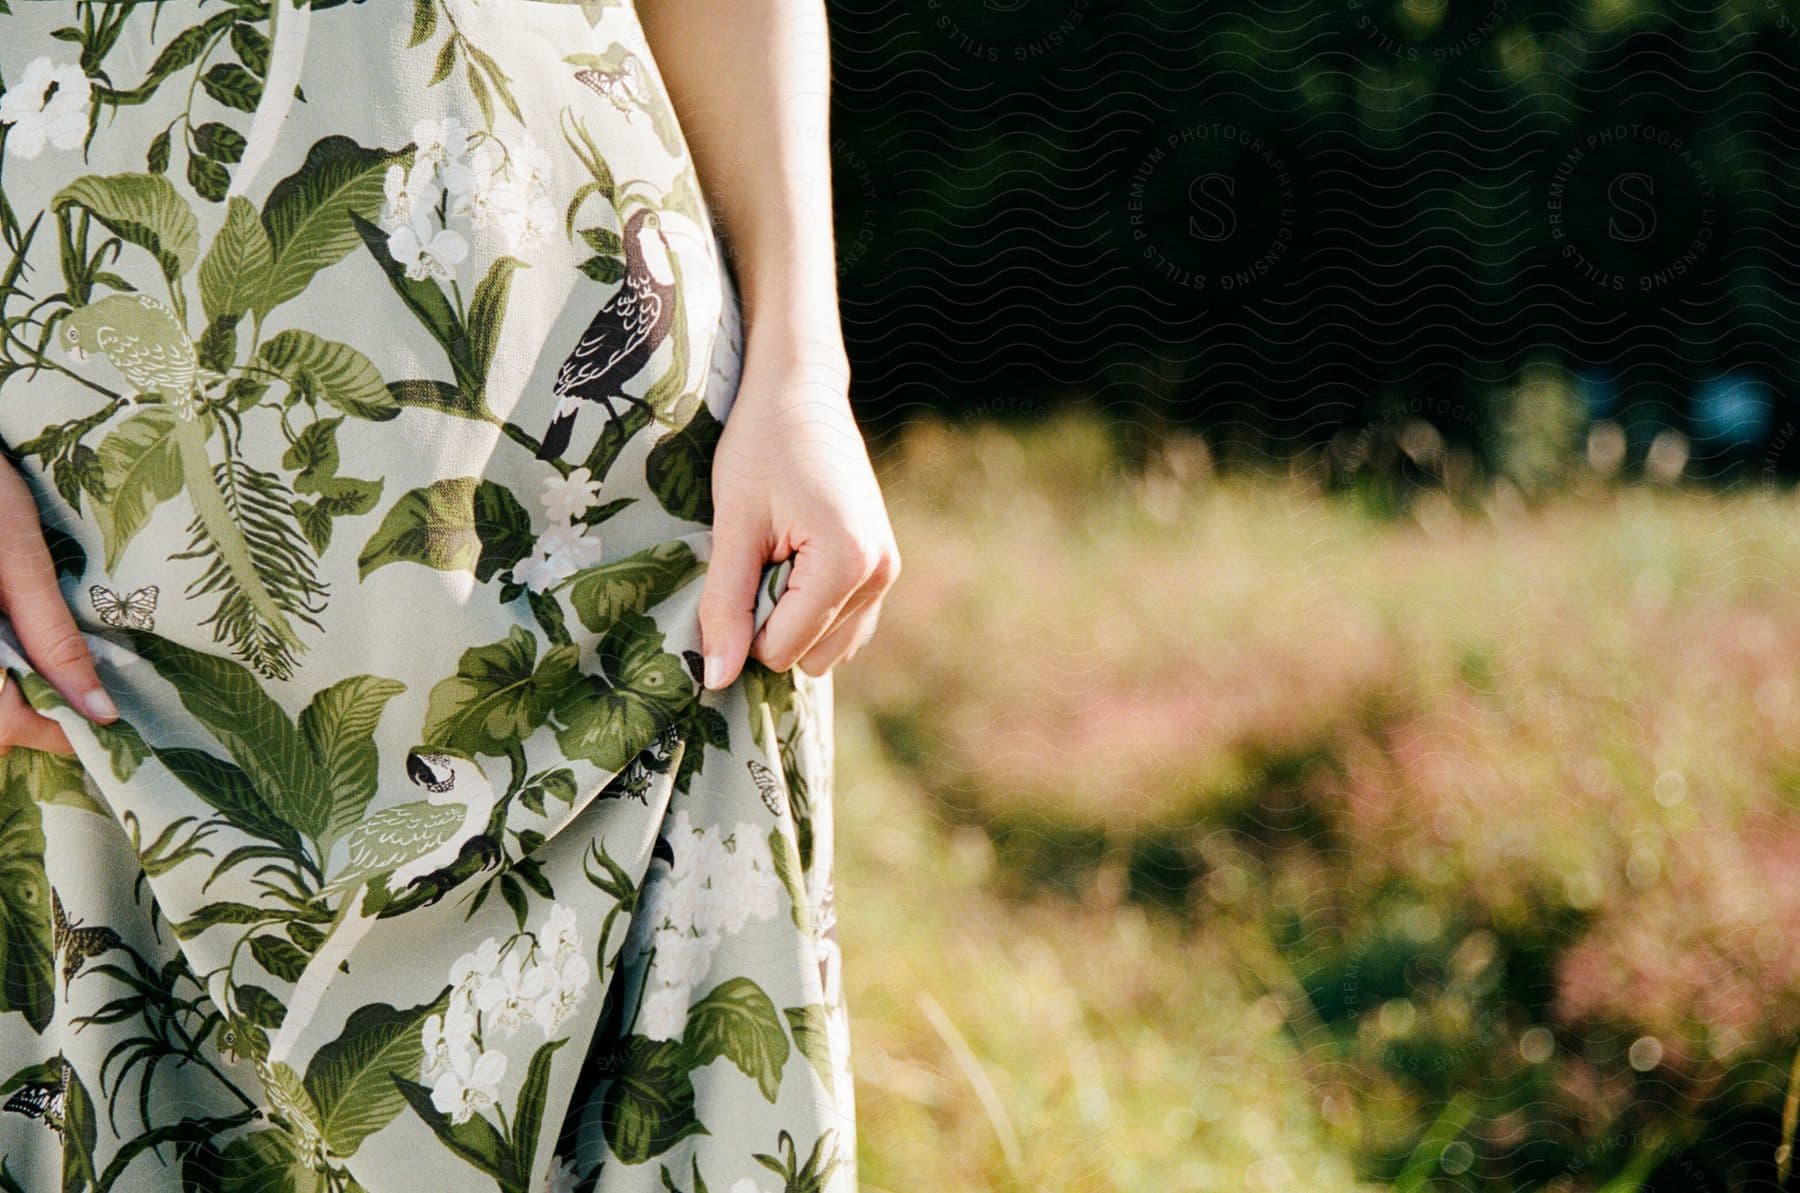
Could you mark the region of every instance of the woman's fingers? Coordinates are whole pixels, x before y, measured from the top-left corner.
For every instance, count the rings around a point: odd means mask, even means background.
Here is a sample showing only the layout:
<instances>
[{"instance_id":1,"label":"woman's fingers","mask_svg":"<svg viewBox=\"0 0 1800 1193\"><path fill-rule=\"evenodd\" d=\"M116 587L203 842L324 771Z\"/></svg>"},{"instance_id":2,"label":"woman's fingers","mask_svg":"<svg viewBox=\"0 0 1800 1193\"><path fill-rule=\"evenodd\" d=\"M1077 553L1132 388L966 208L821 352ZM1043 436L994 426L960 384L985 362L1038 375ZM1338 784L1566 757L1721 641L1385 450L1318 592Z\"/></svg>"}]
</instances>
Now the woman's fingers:
<instances>
[{"instance_id":1,"label":"woman's fingers","mask_svg":"<svg viewBox=\"0 0 1800 1193\"><path fill-rule=\"evenodd\" d=\"M9 677L0 693L0 756L16 746L69 755L75 752L65 733L57 722L39 713L26 701L15 677Z\"/></svg>"},{"instance_id":2,"label":"woman's fingers","mask_svg":"<svg viewBox=\"0 0 1800 1193\"><path fill-rule=\"evenodd\" d=\"M849 660L874 633L879 617L881 600L879 595L864 599L861 593L835 625L798 662L798 667L809 675L820 676L838 664Z\"/></svg>"},{"instance_id":3,"label":"woman's fingers","mask_svg":"<svg viewBox=\"0 0 1800 1193\"><path fill-rule=\"evenodd\" d=\"M784 592L752 646L752 654L772 670L787 671L854 615L855 608L879 599L899 573L898 552L889 544L873 548L849 533L801 546Z\"/></svg>"},{"instance_id":4,"label":"woman's fingers","mask_svg":"<svg viewBox=\"0 0 1800 1193\"><path fill-rule=\"evenodd\" d=\"M0 561L0 609L9 617L18 638L34 668L74 706L91 719L104 722L116 719L119 714L99 681L94 662L58 584L34 500L22 479L10 464L0 465Z\"/></svg>"},{"instance_id":5,"label":"woman's fingers","mask_svg":"<svg viewBox=\"0 0 1800 1193\"><path fill-rule=\"evenodd\" d=\"M728 686L739 673L747 656L754 627L756 595L768 549L766 541L747 523L721 515L715 525L711 557L705 575L699 609L703 661L703 685L711 690Z\"/></svg>"}]
</instances>

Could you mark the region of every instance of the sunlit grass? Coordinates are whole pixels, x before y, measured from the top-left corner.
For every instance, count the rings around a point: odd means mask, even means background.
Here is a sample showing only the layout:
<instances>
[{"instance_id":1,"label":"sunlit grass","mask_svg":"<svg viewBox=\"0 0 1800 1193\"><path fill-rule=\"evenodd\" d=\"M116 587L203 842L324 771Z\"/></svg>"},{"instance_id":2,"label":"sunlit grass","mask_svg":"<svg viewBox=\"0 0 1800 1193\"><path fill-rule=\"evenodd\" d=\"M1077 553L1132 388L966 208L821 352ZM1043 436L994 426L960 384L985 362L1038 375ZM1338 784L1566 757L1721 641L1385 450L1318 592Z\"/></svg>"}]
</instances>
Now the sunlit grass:
<instances>
[{"instance_id":1,"label":"sunlit grass","mask_svg":"<svg viewBox=\"0 0 1800 1193\"><path fill-rule=\"evenodd\" d=\"M907 565L874 645L840 674L848 737L842 798L847 942L871 1116L864 1147L874 1188L1257 1188L1245 1179L1324 1189L1358 1170L1416 1189L1459 1174L1490 1187L1589 1189L1651 1169L1738 1112L1777 1116L1800 1016L1800 501L1775 488L1721 493L1578 480L1570 493L1530 506L1504 486L1425 492L1396 520L1293 474L1220 478L1199 441L1172 439L1131 467L1099 422L1074 419L1018 431L919 424L896 453L886 482ZM1207 1089L1252 1117L1207 1117ZM1276 1123L1280 1162L1257 1148L1266 1123Z\"/></svg>"}]
</instances>

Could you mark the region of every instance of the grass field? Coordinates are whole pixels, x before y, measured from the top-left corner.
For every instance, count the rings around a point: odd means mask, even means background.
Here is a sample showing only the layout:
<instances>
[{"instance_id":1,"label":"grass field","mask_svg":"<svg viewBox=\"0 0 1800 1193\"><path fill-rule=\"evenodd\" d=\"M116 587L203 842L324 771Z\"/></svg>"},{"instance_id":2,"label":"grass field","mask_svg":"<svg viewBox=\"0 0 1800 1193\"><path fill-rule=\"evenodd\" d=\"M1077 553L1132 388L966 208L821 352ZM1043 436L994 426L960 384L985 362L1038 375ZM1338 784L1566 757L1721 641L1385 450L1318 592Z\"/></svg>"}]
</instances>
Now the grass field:
<instances>
[{"instance_id":1,"label":"grass field","mask_svg":"<svg viewBox=\"0 0 1800 1193\"><path fill-rule=\"evenodd\" d=\"M1131 466L1099 423L1073 419L1023 430L919 424L883 462L906 567L874 645L840 672L839 897L856 1042L864 1185L871 1190L1777 1189L1784 1098L1800 1025L1800 501L1772 488L1717 492L1583 480L1540 504L1501 487L1423 492L1394 517L1293 475L1220 478L1198 442L1175 439Z\"/></svg>"}]
</instances>

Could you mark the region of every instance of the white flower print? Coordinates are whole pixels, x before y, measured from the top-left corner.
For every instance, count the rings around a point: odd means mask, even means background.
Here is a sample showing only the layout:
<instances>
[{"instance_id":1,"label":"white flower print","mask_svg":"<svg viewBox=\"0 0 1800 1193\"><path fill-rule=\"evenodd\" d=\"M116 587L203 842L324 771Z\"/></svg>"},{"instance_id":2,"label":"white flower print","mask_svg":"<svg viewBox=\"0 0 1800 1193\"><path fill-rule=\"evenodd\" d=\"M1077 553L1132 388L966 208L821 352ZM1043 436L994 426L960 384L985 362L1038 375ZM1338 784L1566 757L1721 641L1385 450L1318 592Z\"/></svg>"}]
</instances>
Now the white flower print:
<instances>
[{"instance_id":1,"label":"white flower print","mask_svg":"<svg viewBox=\"0 0 1800 1193\"><path fill-rule=\"evenodd\" d=\"M732 934L740 931L749 919L768 919L778 911L780 886L768 844L748 822L740 822L732 835L733 846L717 856L704 888L705 896L696 912L695 924L702 932Z\"/></svg>"},{"instance_id":2,"label":"white flower print","mask_svg":"<svg viewBox=\"0 0 1800 1193\"><path fill-rule=\"evenodd\" d=\"M567 477L552 475L544 480L542 488L542 503L546 513L554 522L561 523L576 517L594 504L600 492L600 484L592 479L590 470L584 465L572 470Z\"/></svg>"},{"instance_id":3,"label":"white flower print","mask_svg":"<svg viewBox=\"0 0 1800 1193\"><path fill-rule=\"evenodd\" d=\"M18 80L0 97L0 124L12 125L5 148L20 158L36 158L48 144L61 151L79 148L88 130L88 110L93 86L76 63L53 63L47 56L32 60Z\"/></svg>"},{"instance_id":4,"label":"white flower print","mask_svg":"<svg viewBox=\"0 0 1800 1193\"><path fill-rule=\"evenodd\" d=\"M528 134L524 141L514 152L513 162L514 174L523 181L529 191L535 195L548 196L552 175L552 162L549 154Z\"/></svg>"},{"instance_id":5,"label":"white flower print","mask_svg":"<svg viewBox=\"0 0 1800 1193\"><path fill-rule=\"evenodd\" d=\"M512 197L508 190L509 184L498 187L478 184L461 204L459 214L466 214L475 228L480 229L497 228L510 208Z\"/></svg>"},{"instance_id":6,"label":"white flower print","mask_svg":"<svg viewBox=\"0 0 1800 1193\"><path fill-rule=\"evenodd\" d=\"M477 998L484 1029L496 1031L505 1036L510 1036L533 1019L533 1006L545 992L546 976L539 965L525 970L520 950L515 949L506 958L496 979L484 984Z\"/></svg>"},{"instance_id":7,"label":"white flower print","mask_svg":"<svg viewBox=\"0 0 1800 1193\"><path fill-rule=\"evenodd\" d=\"M544 1193L574 1193L580 1180L573 1160L561 1157L552 1157L552 1168Z\"/></svg>"},{"instance_id":8,"label":"white flower print","mask_svg":"<svg viewBox=\"0 0 1800 1193\"><path fill-rule=\"evenodd\" d=\"M435 227L427 211L415 210L410 221L388 237L388 248L393 258L405 266L408 277L418 281L428 278L450 279L455 267L468 256L469 245L461 234L449 229Z\"/></svg>"},{"instance_id":9,"label":"white flower print","mask_svg":"<svg viewBox=\"0 0 1800 1193\"><path fill-rule=\"evenodd\" d=\"M477 1055L470 1047L451 1050L447 1071L441 1075L432 1092L432 1104L440 1112L450 1116L453 1123L464 1123L477 1111L495 1103L498 1097L498 1084L503 1077L508 1064L506 1054L492 1050L484 1050Z\"/></svg>"},{"instance_id":10,"label":"white flower print","mask_svg":"<svg viewBox=\"0 0 1800 1193\"><path fill-rule=\"evenodd\" d=\"M674 855L673 878L678 882L702 882L711 871L717 867L725 850L718 827L696 828L686 808L680 808L675 814L673 826L668 835Z\"/></svg>"},{"instance_id":11,"label":"white flower print","mask_svg":"<svg viewBox=\"0 0 1800 1193\"><path fill-rule=\"evenodd\" d=\"M509 149L492 140L484 143L471 152L467 167L468 197L459 210L465 210L476 228L498 230L507 252L514 252L551 234L557 222L556 208L550 201L551 158L528 134L523 142Z\"/></svg>"},{"instance_id":12,"label":"white flower print","mask_svg":"<svg viewBox=\"0 0 1800 1193\"><path fill-rule=\"evenodd\" d=\"M706 936L696 935L683 928L661 928L654 934L653 943L655 954L651 969L662 982L686 987L696 985L705 979L711 966L711 959L716 939Z\"/></svg>"},{"instance_id":13,"label":"white flower print","mask_svg":"<svg viewBox=\"0 0 1800 1193\"><path fill-rule=\"evenodd\" d=\"M533 557L516 564L513 570L515 579L538 592L566 578L577 570L597 565L602 559L602 545L598 535L588 533L588 526L553 525L539 536Z\"/></svg>"},{"instance_id":14,"label":"white flower print","mask_svg":"<svg viewBox=\"0 0 1800 1193\"><path fill-rule=\"evenodd\" d=\"M473 1011L459 1000L453 1000L446 1015L432 1015L426 1020L421 1033L425 1057L421 1072L423 1078L430 1079L447 1070L452 1056L457 1051L472 1047L476 1023Z\"/></svg>"},{"instance_id":15,"label":"white flower print","mask_svg":"<svg viewBox=\"0 0 1800 1193\"><path fill-rule=\"evenodd\" d=\"M469 130L456 116L450 116L441 121L429 119L420 120L414 125L413 137L416 147L415 161L451 165L461 163L468 152Z\"/></svg>"},{"instance_id":16,"label":"white flower print","mask_svg":"<svg viewBox=\"0 0 1800 1193\"><path fill-rule=\"evenodd\" d=\"M641 1006L634 1033L651 1039L672 1040L683 1034L688 1012L688 990L683 987L661 986L647 994Z\"/></svg>"},{"instance_id":17,"label":"white flower print","mask_svg":"<svg viewBox=\"0 0 1800 1193\"><path fill-rule=\"evenodd\" d=\"M577 917L573 908L554 902L538 935L538 946L547 951L553 962L559 965L568 959L577 955L581 948L581 939Z\"/></svg>"},{"instance_id":18,"label":"white flower print","mask_svg":"<svg viewBox=\"0 0 1800 1193\"><path fill-rule=\"evenodd\" d=\"M453 962L449 972L449 980L452 986L451 1006L469 1008L475 1004L484 985L492 979L499 962L500 943L496 938L490 937L482 942L474 952L466 953Z\"/></svg>"},{"instance_id":19,"label":"white flower print","mask_svg":"<svg viewBox=\"0 0 1800 1193\"><path fill-rule=\"evenodd\" d=\"M547 1037L578 1008L590 981L588 966L582 958L572 956L558 965L553 962L541 962L535 970L542 993L533 1009L533 1014L543 1028Z\"/></svg>"},{"instance_id":20,"label":"white flower print","mask_svg":"<svg viewBox=\"0 0 1800 1193\"><path fill-rule=\"evenodd\" d=\"M551 203L544 196L532 196L500 211L498 223L507 251L512 252L537 242L548 236L556 221L556 212Z\"/></svg>"},{"instance_id":21,"label":"white flower print","mask_svg":"<svg viewBox=\"0 0 1800 1193\"><path fill-rule=\"evenodd\" d=\"M752 1178L745 1177L737 1180L732 1186L729 1193L765 1193L764 1188L756 1183Z\"/></svg>"},{"instance_id":22,"label":"white flower print","mask_svg":"<svg viewBox=\"0 0 1800 1193\"><path fill-rule=\"evenodd\" d=\"M438 180L445 190L447 196L446 211L451 216L461 217L470 215L477 182L475 172L467 163L458 161L443 165L438 172Z\"/></svg>"},{"instance_id":23,"label":"white flower print","mask_svg":"<svg viewBox=\"0 0 1800 1193\"><path fill-rule=\"evenodd\" d=\"M429 163L418 162L409 170L398 164L389 165L384 184L386 199L381 218L381 225L390 235L411 224L416 217L429 214L438 202L439 190Z\"/></svg>"}]
</instances>

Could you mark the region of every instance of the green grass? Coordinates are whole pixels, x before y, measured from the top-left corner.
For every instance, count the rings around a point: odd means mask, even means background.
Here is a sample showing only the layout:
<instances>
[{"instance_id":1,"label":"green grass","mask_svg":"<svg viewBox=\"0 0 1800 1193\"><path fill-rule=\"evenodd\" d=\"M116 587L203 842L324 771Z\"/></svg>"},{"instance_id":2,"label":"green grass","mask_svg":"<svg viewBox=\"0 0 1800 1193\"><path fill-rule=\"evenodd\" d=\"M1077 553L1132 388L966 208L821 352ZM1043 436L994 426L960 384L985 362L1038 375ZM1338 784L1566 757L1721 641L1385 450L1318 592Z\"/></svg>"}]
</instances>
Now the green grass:
<instances>
[{"instance_id":1,"label":"green grass","mask_svg":"<svg viewBox=\"0 0 1800 1193\"><path fill-rule=\"evenodd\" d=\"M1790 492L1610 487L1588 478L1541 505L1499 487L1420 493L1397 519L1292 475L1218 478L1198 441L1176 439L1129 467L1102 425L1074 418L1018 431L921 423L884 463L906 569L866 654L841 670L840 888L869 1188L1101 1190L1356 1187L1587 1190L1693 1186L1702 1169L1723 1189L1772 1188L1786 1075L1800 1027L1800 504Z\"/></svg>"}]
</instances>

